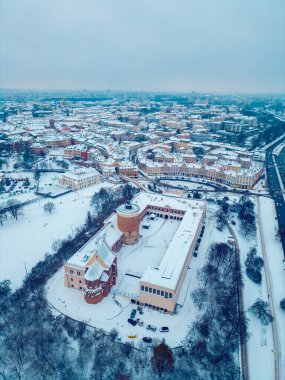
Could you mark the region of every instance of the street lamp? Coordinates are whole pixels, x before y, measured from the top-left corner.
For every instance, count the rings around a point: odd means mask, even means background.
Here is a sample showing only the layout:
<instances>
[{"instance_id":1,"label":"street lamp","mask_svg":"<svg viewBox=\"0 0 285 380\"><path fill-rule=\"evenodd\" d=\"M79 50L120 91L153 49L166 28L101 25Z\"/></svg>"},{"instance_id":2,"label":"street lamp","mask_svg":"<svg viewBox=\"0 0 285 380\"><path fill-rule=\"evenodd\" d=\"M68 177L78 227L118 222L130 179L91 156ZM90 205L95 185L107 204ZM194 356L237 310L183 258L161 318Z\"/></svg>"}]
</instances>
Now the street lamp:
<instances>
[{"instance_id":1,"label":"street lamp","mask_svg":"<svg viewBox=\"0 0 285 380\"><path fill-rule=\"evenodd\" d=\"M22 261L23 265L24 264L26 275L27 277L27 273L28 274L26 265L27 263Z\"/></svg>"},{"instance_id":2,"label":"street lamp","mask_svg":"<svg viewBox=\"0 0 285 380\"><path fill-rule=\"evenodd\" d=\"M73 237L73 224L69 224L70 228L71 226L72 235Z\"/></svg>"}]
</instances>

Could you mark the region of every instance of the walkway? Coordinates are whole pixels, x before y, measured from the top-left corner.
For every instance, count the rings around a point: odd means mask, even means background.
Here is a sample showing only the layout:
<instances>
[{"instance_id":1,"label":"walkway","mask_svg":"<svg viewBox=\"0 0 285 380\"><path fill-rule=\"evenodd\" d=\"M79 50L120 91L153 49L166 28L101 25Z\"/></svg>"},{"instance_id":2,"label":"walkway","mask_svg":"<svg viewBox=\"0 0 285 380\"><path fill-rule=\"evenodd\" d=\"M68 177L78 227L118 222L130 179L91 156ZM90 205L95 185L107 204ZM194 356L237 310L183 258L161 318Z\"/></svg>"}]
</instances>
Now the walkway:
<instances>
[{"instance_id":1,"label":"walkway","mask_svg":"<svg viewBox=\"0 0 285 380\"><path fill-rule=\"evenodd\" d=\"M270 273L268 269L267 256L264 239L262 225L260 215L260 206L259 199L260 198L256 197L257 201L257 216L258 222L261 241L262 255L263 257L265 274L268 296L268 302L270 307L271 313L274 318L271 324L272 329L273 343L275 363L275 380L279 380L280 378L279 370L280 366L279 361L280 356L279 341L276 323L275 316L273 300L271 286L271 282Z\"/></svg>"}]
</instances>

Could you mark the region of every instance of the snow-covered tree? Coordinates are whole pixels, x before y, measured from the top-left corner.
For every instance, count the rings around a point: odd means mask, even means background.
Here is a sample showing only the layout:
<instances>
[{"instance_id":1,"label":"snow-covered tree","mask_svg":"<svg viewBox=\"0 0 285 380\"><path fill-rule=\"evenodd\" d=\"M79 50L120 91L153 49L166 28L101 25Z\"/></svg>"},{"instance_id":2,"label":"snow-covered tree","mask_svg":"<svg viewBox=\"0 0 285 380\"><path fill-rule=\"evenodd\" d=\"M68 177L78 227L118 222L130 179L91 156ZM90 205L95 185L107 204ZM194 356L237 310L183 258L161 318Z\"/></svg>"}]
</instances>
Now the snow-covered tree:
<instances>
[{"instance_id":1,"label":"snow-covered tree","mask_svg":"<svg viewBox=\"0 0 285 380\"><path fill-rule=\"evenodd\" d=\"M43 208L45 212L52 213L55 209L55 204L52 202L48 202L44 204Z\"/></svg>"},{"instance_id":2,"label":"snow-covered tree","mask_svg":"<svg viewBox=\"0 0 285 380\"><path fill-rule=\"evenodd\" d=\"M267 325L273 321L273 316L272 316L268 302L266 302L260 299L257 299L255 303L251 306L249 310L253 313L252 314L259 318L260 320L263 325Z\"/></svg>"}]
</instances>

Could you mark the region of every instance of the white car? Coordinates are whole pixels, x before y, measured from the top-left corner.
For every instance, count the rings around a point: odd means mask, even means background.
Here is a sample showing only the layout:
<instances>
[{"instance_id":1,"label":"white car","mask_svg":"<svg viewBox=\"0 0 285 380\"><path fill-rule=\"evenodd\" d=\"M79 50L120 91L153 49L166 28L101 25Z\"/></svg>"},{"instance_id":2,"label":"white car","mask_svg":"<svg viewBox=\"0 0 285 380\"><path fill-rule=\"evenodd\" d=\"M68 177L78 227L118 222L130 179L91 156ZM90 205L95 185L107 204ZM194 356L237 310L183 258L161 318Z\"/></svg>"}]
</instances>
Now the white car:
<instances>
[{"instance_id":1,"label":"white car","mask_svg":"<svg viewBox=\"0 0 285 380\"><path fill-rule=\"evenodd\" d=\"M144 322L139 318L137 318L136 321L139 326L143 326L144 324Z\"/></svg>"},{"instance_id":2,"label":"white car","mask_svg":"<svg viewBox=\"0 0 285 380\"><path fill-rule=\"evenodd\" d=\"M146 328L147 330L156 331L156 327L152 325L147 325Z\"/></svg>"}]
</instances>

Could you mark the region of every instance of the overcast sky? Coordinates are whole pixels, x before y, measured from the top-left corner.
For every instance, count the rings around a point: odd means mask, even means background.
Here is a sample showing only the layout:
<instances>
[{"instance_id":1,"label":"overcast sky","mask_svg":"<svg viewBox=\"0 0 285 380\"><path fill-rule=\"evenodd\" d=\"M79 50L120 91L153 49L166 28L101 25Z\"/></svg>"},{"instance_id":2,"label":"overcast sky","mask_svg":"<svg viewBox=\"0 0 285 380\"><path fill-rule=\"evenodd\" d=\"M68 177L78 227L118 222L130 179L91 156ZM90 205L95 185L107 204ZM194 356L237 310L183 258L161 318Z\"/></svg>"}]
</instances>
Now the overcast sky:
<instances>
[{"instance_id":1,"label":"overcast sky","mask_svg":"<svg viewBox=\"0 0 285 380\"><path fill-rule=\"evenodd\" d=\"M285 92L285 0L0 0L0 87L5 88L48 89L141 90L189 92L193 90L199 91L238 92Z\"/></svg>"}]
</instances>

